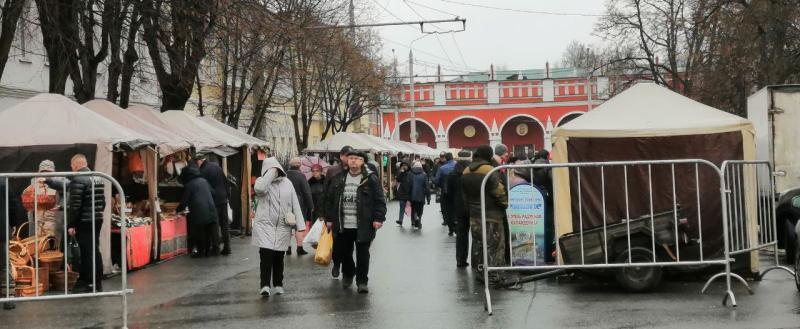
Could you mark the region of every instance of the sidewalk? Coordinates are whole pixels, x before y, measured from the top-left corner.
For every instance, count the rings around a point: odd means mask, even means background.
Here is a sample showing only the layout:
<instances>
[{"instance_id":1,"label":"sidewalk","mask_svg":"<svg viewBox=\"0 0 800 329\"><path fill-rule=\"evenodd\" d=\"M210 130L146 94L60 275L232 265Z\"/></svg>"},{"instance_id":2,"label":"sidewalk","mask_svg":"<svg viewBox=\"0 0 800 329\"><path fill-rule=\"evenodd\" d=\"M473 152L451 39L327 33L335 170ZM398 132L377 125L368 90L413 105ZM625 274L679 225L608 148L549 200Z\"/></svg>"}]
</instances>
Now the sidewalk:
<instances>
[{"instance_id":1,"label":"sidewalk","mask_svg":"<svg viewBox=\"0 0 800 329\"><path fill-rule=\"evenodd\" d=\"M800 294L795 290L792 278L781 272L772 272L761 282L751 283L757 294L751 296L741 287L735 286L739 308L721 307L721 285L714 286L708 295L698 294L703 282L665 282L658 292L647 294L624 294L615 285L591 280L549 280L527 285L520 291L497 291L493 292L495 313L488 317L483 310L483 286L475 283L469 270L456 268L454 256L455 238L446 236L437 205L426 207L422 231L396 227L397 203L390 203L386 226L380 230L372 248L369 295L358 295L353 288L343 291L340 280L331 280L329 269L314 265L312 255L286 257L285 295L262 298L258 294L258 261L256 248L249 245L249 238L235 239L233 256L198 259L184 257L129 274L129 283L136 293L130 297L130 328L137 328L483 328L609 328L632 327L687 328L784 328L800 326ZM0 328L77 328L82 327L115 328L121 325L121 303L119 298L29 303L19 303L16 310L0 312ZM120 279L115 277L104 284L112 290Z\"/></svg>"}]
</instances>

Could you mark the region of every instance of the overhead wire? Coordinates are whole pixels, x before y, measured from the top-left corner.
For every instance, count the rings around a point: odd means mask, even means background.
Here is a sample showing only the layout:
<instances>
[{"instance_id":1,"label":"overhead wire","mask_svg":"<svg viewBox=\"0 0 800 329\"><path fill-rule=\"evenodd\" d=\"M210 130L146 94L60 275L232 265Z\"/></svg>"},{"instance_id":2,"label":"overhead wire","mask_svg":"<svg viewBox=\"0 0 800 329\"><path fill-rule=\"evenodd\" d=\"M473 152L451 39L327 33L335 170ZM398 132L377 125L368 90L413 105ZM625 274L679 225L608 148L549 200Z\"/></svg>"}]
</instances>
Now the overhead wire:
<instances>
[{"instance_id":1,"label":"overhead wire","mask_svg":"<svg viewBox=\"0 0 800 329\"><path fill-rule=\"evenodd\" d=\"M454 62L445 48L438 34L435 35L435 36L440 47L450 63L455 65L459 65ZM403 1L403 3L413 12L423 20L426 20L426 18L410 5L408 1L404 0ZM439 26L435 24L430 24L441 31L442 30Z\"/></svg>"},{"instance_id":2,"label":"overhead wire","mask_svg":"<svg viewBox=\"0 0 800 329\"><path fill-rule=\"evenodd\" d=\"M578 13L563 12L545 11L541 11L521 9L508 8L498 7L486 5L467 3L458 1L448 0L438 0L443 2L466 6L476 7L479 8L496 10L512 12L544 15L567 16L594 17L604 17L608 15L602 14Z\"/></svg>"}]
</instances>

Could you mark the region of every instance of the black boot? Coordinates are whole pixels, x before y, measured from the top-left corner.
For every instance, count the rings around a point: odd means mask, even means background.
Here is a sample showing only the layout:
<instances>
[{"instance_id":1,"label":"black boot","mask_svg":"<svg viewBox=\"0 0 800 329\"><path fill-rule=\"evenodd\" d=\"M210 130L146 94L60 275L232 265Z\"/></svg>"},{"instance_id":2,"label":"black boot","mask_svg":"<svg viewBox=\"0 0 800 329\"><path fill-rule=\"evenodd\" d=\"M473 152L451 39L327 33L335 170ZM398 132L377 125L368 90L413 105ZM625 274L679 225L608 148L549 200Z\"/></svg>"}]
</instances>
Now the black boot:
<instances>
[{"instance_id":1,"label":"black boot","mask_svg":"<svg viewBox=\"0 0 800 329\"><path fill-rule=\"evenodd\" d=\"M287 252L286 250L286 255L290 255L292 254L291 249L291 247L288 247Z\"/></svg>"},{"instance_id":2,"label":"black boot","mask_svg":"<svg viewBox=\"0 0 800 329\"><path fill-rule=\"evenodd\" d=\"M302 246L298 246L297 249L297 255L300 256L308 254L309 253L305 251Z\"/></svg>"}]
</instances>

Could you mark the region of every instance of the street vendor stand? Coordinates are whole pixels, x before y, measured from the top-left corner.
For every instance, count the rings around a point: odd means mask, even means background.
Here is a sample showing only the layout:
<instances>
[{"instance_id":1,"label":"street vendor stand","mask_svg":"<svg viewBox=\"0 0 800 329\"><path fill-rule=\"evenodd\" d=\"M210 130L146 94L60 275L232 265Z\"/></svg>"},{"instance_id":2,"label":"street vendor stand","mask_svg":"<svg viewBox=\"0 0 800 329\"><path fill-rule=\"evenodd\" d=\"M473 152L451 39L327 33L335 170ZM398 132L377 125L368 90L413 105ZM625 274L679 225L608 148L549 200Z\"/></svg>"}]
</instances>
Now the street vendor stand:
<instances>
[{"instance_id":1,"label":"street vendor stand","mask_svg":"<svg viewBox=\"0 0 800 329\"><path fill-rule=\"evenodd\" d=\"M130 199L125 201L130 204L131 213L127 214L129 219L128 238L128 269L134 269L142 267L157 259L159 254L159 243L161 235L159 221L153 220L159 218L157 203L158 203L158 168L159 158L173 156L181 152L188 151L191 145L179 136L153 125L112 103L105 100L93 100L84 104L86 108L120 125L147 136L155 144L155 148L148 148L129 153L120 153L115 155L116 171L115 177L123 177L120 181ZM113 251L112 258L119 259L118 252ZM116 226L116 233L119 234L119 228Z\"/></svg>"},{"instance_id":2,"label":"street vendor stand","mask_svg":"<svg viewBox=\"0 0 800 329\"><path fill-rule=\"evenodd\" d=\"M147 136L132 131L89 110L62 95L50 94L40 94L0 112L0 172L29 172L36 171L40 162L46 159L52 160L56 165L56 171L69 171L71 157L79 153L84 154L87 158L90 169L110 175L114 175L114 157L117 152L134 152L152 145ZM99 233L99 248L102 255L103 273L110 273L112 269L110 237L111 225L111 207L106 207ZM11 190L20 191L30 182L11 181ZM110 183L106 182L106 194L107 206L112 204Z\"/></svg>"},{"instance_id":3,"label":"street vendor stand","mask_svg":"<svg viewBox=\"0 0 800 329\"><path fill-rule=\"evenodd\" d=\"M640 83L612 98L600 106L554 131L553 163L603 162L614 161L687 159L705 159L718 166L727 160L755 160L753 125L748 120L694 101L663 87L650 83ZM599 168L585 168L578 172L574 169L560 168L553 171L555 186L555 218L556 238L578 230L581 217L585 230L603 225L602 218L614 219L609 224L621 218L633 218L649 212L647 168L629 168L626 178L621 170L605 170L605 181L601 182ZM705 241L704 254L719 255L723 252L723 235L719 176L710 168L699 168L699 182L695 182L695 167L675 166L677 181L676 200L688 218L689 224L698 234L698 200L703 200L699 212L703 219L713 219L702 224L702 236ZM652 189L655 193L653 203L656 211L673 208L672 183L670 174L653 167ZM628 183L629 201L620 191L625 190L624 182ZM579 180L583 197L580 203L577 194ZM626 204L630 204L630 214L625 214ZM695 189L696 183L700 190L698 196ZM579 202L583 211L579 217Z\"/></svg>"}]
</instances>

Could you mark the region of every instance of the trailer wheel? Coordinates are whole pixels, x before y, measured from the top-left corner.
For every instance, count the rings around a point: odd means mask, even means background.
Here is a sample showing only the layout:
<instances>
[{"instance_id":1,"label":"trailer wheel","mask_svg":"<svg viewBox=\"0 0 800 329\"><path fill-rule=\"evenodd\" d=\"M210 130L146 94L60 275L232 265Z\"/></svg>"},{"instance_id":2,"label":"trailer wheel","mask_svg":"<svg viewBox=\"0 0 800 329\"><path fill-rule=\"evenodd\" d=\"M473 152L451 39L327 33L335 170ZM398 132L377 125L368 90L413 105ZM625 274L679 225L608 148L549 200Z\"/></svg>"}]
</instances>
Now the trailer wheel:
<instances>
[{"instance_id":1,"label":"trailer wheel","mask_svg":"<svg viewBox=\"0 0 800 329\"><path fill-rule=\"evenodd\" d=\"M662 274L662 267L642 266L640 267L624 267L616 270L615 278L620 285L630 292L646 292L656 287L661 282ZM633 247L630 249L631 263L651 263L653 260L653 254L651 250L641 247ZM629 254L627 248L618 254L616 258L616 263L628 263Z\"/></svg>"}]
</instances>

